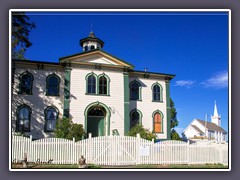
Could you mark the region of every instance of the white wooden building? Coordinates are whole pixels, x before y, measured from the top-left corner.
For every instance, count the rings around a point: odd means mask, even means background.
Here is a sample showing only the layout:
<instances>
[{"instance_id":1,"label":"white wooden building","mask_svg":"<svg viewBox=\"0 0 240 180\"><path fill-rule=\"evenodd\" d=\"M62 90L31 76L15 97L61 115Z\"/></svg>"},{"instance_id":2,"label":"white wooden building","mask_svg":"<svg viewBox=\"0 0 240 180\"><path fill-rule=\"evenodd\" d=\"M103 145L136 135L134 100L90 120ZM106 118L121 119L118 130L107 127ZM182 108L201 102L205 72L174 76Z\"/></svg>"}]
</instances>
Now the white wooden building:
<instances>
[{"instance_id":1,"label":"white wooden building","mask_svg":"<svg viewBox=\"0 0 240 180\"><path fill-rule=\"evenodd\" d=\"M48 137L52 137L56 122L60 118L64 117L71 118L74 123L82 124L87 134L91 132L93 137L98 136L106 136L115 133L122 135L126 135L130 128L139 123L150 130L155 132L159 139L170 139L170 81L175 75L134 70L134 66L102 50L104 42L98 38L91 32L88 37L80 40L83 51L79 53L60 58L59 63L41 62L43 61L13 60L12 64L12 132L23 132L28 135L32 135L34 139Z\"/></svg>"},{"instance_id":2,"label":"white wooden building","mask_svg":"<svg viewBox=\"0 0 240 180\"><path fill-rule=\"evenodd\" d=\"M202 139L213 140L218 142L222 142L227 141L227 133L221 126L221 116L218 114L216 102L215 103L214 110L214 114L215 115L211 116L211 122L210 122L206 120L194 119L187 127L183 132L182 134L182 138L185 140L198 140Z\"/></svg>"}]
</instances>

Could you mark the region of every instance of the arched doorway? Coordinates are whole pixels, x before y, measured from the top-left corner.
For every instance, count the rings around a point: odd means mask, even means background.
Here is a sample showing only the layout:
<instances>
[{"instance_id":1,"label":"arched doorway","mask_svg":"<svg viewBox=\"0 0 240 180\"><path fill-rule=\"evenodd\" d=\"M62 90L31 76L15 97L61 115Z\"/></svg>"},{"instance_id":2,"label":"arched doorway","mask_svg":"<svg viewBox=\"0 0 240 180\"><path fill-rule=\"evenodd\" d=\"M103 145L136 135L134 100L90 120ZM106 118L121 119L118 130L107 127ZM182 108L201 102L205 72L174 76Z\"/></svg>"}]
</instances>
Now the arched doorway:
<instances>
[{"instance_id":1,"label":"arched doorway","mask_svg":"<svg viewBox=\"0 0 240 180\"><path fill-rule=\"evenodd\" d=\"M90 133L92 133L92 137L103 136L105 135L105 121L106 113L105 109L100 106L96 106L91 108L90 108L87 115L87 134Z\"/></svg>"},{"instance_id":2,"label":"arched doorway","mask_svg":"<svg viewBox=\"0 0 240 180\"><path fill-rule=\"evenodd\" d=\"M87 106L84 112L85 120L84 127L85 131L87 134L91 132L92 133L92 137L101 136L110 135L110 121L111 113L107 105L98 101L92 103Z\"/></svg>"}]
</instances>

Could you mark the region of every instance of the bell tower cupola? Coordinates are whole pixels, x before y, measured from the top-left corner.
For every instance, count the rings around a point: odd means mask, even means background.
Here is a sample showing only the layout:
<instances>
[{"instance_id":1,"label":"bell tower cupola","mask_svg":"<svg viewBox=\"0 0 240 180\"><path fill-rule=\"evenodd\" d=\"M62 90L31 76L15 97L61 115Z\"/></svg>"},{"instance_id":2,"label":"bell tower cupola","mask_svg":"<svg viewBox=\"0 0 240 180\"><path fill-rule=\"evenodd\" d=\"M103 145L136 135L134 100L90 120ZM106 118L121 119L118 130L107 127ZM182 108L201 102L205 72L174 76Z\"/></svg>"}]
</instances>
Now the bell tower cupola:
<instances>
[{"instance_id":1,"label":"bell tower cupola","mask_svg":"<svg viewBox=\"0 0 240 180\"><path fill-rule=\"evenodd\" d=\"M95 49L99 49L103 48L104 44L104 42L100 39L95 36L93 32L94 31L91 31L88 37L84 38L80 40L80 44L83 49L84 53L86 51L90 51Z\"/></svg>"}]
</instances>

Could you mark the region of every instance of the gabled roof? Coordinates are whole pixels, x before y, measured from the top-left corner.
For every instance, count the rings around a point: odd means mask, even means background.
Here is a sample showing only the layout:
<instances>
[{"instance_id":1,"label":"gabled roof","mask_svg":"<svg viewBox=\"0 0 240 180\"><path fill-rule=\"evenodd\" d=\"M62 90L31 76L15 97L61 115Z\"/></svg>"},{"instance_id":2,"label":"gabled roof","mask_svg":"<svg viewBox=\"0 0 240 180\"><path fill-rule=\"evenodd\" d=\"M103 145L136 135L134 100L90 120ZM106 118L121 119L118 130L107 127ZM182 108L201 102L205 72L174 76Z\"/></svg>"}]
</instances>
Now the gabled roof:
<instances>
[{"instance_id":1,"label":"gabled roof","mask_svg":"<svg viewBox=\"0 0 240 180\"><path fill-rule=\"evenodd\" d=\"M201 134L204 134L204 132L199 129L196 125L191 125L193 128Z\"/></svg>"},{"instance_id":2,"label":"gabled roof","mask_svg":"<svg viewBox=\"0 0 240 180\"><path fill-rule=\"evenodd\" d=\"M63 57L59 58L60 62L66 62L66 61L70 62L74 62L74 60L83 58L96 55L96 56L100 56L108 59L115 63L118 66L126 67L132 69L135 67L131 64L110 54L106 52L101 49L93 49L95 50L86 51L79 53ZM80 63L81 63L81 60L77 62Z\"/></svg>"},{"instance_id":3,"label":"gabled roof","mask_svg":"<svg viewBox=\"0 0 240 180\"><path fill-rule=\"evenodd\" d=\"M172 74L161 73L153 72L143 71L135 70L131 70L130 73L133 74L146 75L146 74L158 76L166 77L170 80L174 78L176 75Z\"/></svg>"},{"instance_id":4,"label":"gabled roof","mask_svg":"<svg viewBox=\"0 0 240 180\"><path fill-rule=\"evenodd\" d=\"M214 123L207 121L206 122L206 128L210 131L216 131L224 133L227 133L224 129L219 126L218 126ZM196 119L199 123L201 123L205 128L205 121L204 120Z\"/></svg>"}]
</instances>

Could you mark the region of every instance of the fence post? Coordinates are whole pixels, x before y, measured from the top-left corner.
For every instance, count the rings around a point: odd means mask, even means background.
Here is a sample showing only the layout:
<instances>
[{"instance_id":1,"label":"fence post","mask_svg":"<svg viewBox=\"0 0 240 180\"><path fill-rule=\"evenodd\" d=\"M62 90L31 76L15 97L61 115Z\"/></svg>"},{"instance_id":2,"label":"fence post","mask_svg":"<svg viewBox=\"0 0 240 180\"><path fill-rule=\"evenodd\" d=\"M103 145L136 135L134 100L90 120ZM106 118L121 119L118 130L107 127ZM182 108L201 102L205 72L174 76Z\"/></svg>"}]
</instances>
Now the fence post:
<instances>
[{"instance_id":1,"label":"fence post","mask_svg":"<svg viewBox=\"0 0 240 180\"><path fill-rule=\"evenodd\" d=\"M140 135L141 134L137 133L137 139L136 144L137 142L136 147L136 156L137 158L136 165L140 164Z\"/></svg>"},{"instance_id":2,"label":"fence post","mask_svg":"<svg viewBox=\"0 0 240 180\"><path fill-rule=\"evenodd\" d=\"M32 153L31 148L32 150L31 146L32 148L32 135L30 135L28 146L28 161L30 159L31 162L32 158Z\"/></svg>"},{"instance_id":3,"label":"fence post","mask_svg":"<svg viewBox=\"0 0 240 180\"><path fill-rule=\"evenodd\" d=\"M152 138L151 152L151 163L154 164L155 164L155 162L157 158L154 158L154 155L156 155L154 145L154 139Z\"/></svg>"},{"instance_id":4,"label":"fence post","mask_svg":"<svg viewBox=\"0 0 240 180\"><path fill-rule=\"evenodd\" d=\"M222 144L219 144L219 149L218 147L219 151L219 156L220 154L219 160L220 162L219 163L223 164L223 151Z\"/></svg>"},{"instance_id":5,"label":"fence post","mask_svg":"<svg viewBox=\"0 0 240 180\"><path fill-rule=\"evenodd\" d=\"M93 138L92 137L92 133L89 133L88 136L89 139Z\"/></svg>"},{"instance_id":6,"label":"fence post","mask_svg":"<svg viewBox=\"0 0 240 180\"><path fill-rule=\"evenodd\" d=\"M189 166L190 162L190 140L188 140L187 143L187 163Z\"/></svg>"},{"instance_id":7,"label":"fence post","mask_svg":"<svg viewBox=\"0 0 240 180\"><path fill-rule=\"evenodd\" d=\"M93 146L92 137L92 133L89 133L88 136L89 140L88 141L86 141L90 143L85 145L88 146L88 144L90 149L89 150L89 155L87 161L89 163L94 163L92 162L93 156ZM88 153L87 151L86 153Z\"/></svg>"}]
</instances>

